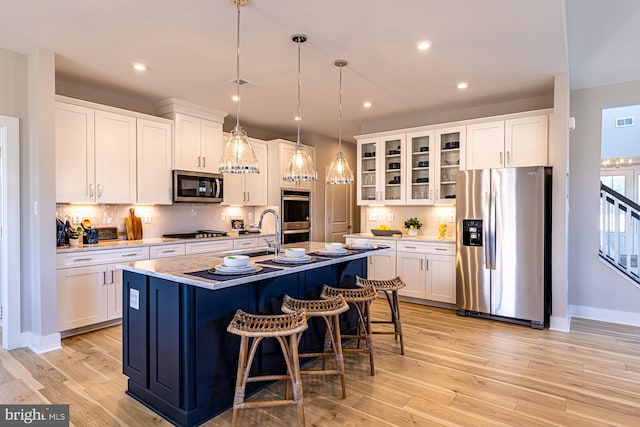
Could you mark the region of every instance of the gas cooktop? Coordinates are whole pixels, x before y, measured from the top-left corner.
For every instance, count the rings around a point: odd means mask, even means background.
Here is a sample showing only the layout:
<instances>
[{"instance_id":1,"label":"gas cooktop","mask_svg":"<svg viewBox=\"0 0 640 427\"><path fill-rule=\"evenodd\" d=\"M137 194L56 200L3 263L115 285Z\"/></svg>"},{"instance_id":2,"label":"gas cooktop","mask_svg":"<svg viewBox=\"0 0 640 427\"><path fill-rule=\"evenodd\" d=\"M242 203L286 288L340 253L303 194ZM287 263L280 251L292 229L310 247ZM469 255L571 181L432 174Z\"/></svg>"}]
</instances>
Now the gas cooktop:
<instances>
[{"instance_id":1,"label":"gas cooktop","mask_svg":"<svg viewBox=\"0 0 640 427\"><path fill-rule=\"evenodd\" d=\"M186 233L164 234L163 237L166 238L180 238L184 239L201 238L207 238L216 237L227 236L228 233L224 231L210 230L199 230L195 232Z\"/></svg>"}]
</instances>

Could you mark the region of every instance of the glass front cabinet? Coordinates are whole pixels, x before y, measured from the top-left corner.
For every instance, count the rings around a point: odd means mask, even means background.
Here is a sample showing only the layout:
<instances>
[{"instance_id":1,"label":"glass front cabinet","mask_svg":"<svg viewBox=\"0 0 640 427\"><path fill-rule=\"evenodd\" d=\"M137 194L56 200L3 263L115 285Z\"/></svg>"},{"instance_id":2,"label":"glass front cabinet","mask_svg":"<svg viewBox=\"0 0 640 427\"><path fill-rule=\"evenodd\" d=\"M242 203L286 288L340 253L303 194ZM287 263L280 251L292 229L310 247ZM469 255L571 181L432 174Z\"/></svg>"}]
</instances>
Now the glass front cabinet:
<instances>
[{"instance_id":1,"label":"glass front cabinet","mask_svg":"<svg viewBox=\"0 0 640 427\"><path fill-rule=\"evenodd\" d=\"M359 205L428 205L439 204L448 205L455 204L456 172L464 167L463 147L465 136L465 126L435 129L403 134L396 134L379 137L358 139L357 144L357 197Z\"/></svg>"},{"instance_id":2,"label":"glass front cabinet","mask_svg":"<svg viewBox=\"0 0 640 427\"><path fill-rule=\"evenodd\" d=\"M400 204L405 204L405 184L403 174L405 167L406 158L404 154L406 142L405 133L380 137L358 140L357 147L357 197L359 205L368 205L383 204L387 205Z\"/></svg>"}]
</instances>

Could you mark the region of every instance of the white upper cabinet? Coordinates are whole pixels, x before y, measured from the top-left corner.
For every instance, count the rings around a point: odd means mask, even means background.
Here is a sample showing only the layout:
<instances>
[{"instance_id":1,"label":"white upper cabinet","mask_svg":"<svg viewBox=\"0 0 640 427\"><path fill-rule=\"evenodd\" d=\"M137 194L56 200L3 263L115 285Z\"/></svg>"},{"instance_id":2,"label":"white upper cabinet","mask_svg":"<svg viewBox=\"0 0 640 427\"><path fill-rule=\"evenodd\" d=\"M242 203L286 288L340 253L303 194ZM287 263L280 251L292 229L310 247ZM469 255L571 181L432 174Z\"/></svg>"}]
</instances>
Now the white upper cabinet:
<instances>
[{"instance_id":1,"label":"white upper cabinet","mask_svg":"<svg viewBox=\"0 0 640 427\"><path fill-rule=\"evenodd\" d=\"M405 175L406 187L406 198L407 204L416 205L423 205L434 204L434 195L435 173L436 169L435 164L436 151L435 134L433 130L417 132L407 134L406 138L407 142Z\"/></svg>"},{"instance_id":2,"label":"white upper cabinet","mask_svg":"<svg viewBox=\"0 0 640 427\"><path fill-rule=\"evenodd\" d=\"M136 121L135 117L80 106L57 102L55 119L56 161L56 201L62 203L136 203Z\"/></svg>"},{"instance_id":3,"label":"white upper cabinet","mask_svg":"<svg viewBox=\"0 0 640 427\"><path fill-rule=\"evenodd\" d=\"M405 154L406 146L406 134L395 134L380 137L361 139L357 140L357 163L356 167L357 173L357 203L361 205L384 204L392 205L405 204L406 190L406 178L405 174L407 158Z\"/></svg>"},{"instance_id":4,"label":"white upper cabinet","mask_svg":"<svg viewBox=\"0 0 640 427\"><path fill-rule=\"evenodd\" d=\"M56 102L55 111L55 149L56 171L56 202L90 203L95 202L95 167L94 158L95 152L94 113L93 109L80 106Z\"/></svg>"},{"instance_id":5,"label":"white upper cabinet","mask_svg":"<svg viewBox=\"0 0 640 427\"><path fill-rule=\"evenodd\" d=\"M215 122L179 113L175 113L175 122L174 169L190 171L199 171L213 173L218 173L218 167L223 148L222 129L222 124Z\"/></svg>"},{"instance_id":6,"label":"white upper cabinet","mask_svg":"<svg viewBox=\"0 0 640 427\"><path fill-rule=\"evenodd\" d=\"M547 155L548 145L548 114L530 116L468 125L467 132L466 169L479 169L547 165L548 161Z\"/></svg>"},{"instance_id":7,"label":"white upper cabinet","mask_svg":"<svg viewBox=\"0 0 640 427\"><path fill-rule=\"evenodd\" d=\"M137 118L137 202L144 204L172 204L172 134L173 126L165 120L161 122Z\"/></svg>"},{"instance_id":8,"label":"white upper cabinet","mask_svg":"<svg viewBox=\"0 0 640 427\"><path fill-rule=\"evenodd\" d=\"M224 184L223 192L224 200L223 204L228 205L263 206L267 205L267 199L268 153L267 144L252 138L248 138L258 161L259 173L239 174L224 174Z\"/></svg>"},{"instance_id":9,"label":"white upper cabinet","mask_svg":"<svg viewBox=\"0 0 640 427\"><path fill-rule=\"evenodd\" d=\"M434 181L433 186L435 203L445 205L455 204L456 198L456 174L460 169L464 169L465 165L466 130L464 125L451 127L435 129L435 139L436 143Z\"/></svg>"},{"instance_id":10,"label":"white upper cabinet","mask_svg":"<svg viewBox=\"0 0 640 427\"><path fill-rule=\"evenodd\" d=\"M101 203L136 203L136 117L96 110L95 115L95 148L96 202Z\"/></svg>"}]
</instances>

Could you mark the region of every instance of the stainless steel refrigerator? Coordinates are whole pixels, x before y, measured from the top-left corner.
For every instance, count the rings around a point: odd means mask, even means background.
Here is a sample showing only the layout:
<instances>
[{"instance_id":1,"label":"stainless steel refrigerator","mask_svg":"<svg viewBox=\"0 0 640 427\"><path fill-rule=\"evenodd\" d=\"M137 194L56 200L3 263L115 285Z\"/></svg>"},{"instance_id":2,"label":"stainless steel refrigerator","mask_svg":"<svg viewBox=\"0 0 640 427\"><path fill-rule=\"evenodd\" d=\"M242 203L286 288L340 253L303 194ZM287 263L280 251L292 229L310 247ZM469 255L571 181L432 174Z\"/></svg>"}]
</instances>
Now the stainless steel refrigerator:
<instances>
[{"instance_id":1,"label":"stainless steel refrigerator","mask_svg":"<svg viewBox=\"0 0 640 427\"><path fill-rule=\"evenodd\" d=\"M456 205L457 229L456 290L458 311L459 315L473 315L528 324L536 328L543 328L550 301L551 217L551 168L539 167L512 168L459 171L457 177Z\"/></svg>"}]
</instances>

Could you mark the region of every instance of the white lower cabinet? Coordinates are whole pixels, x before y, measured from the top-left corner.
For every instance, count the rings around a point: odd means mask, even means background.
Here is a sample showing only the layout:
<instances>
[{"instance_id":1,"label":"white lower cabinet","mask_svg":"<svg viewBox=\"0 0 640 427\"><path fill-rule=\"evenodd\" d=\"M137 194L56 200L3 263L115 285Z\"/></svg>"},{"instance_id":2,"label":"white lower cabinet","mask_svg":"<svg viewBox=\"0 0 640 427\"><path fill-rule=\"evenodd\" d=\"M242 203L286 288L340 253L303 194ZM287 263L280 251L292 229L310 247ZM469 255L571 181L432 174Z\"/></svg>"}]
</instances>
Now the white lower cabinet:
<instances>
[{"instance_id":1,"label":"white lower cabinet","mask_svg":"<svg viewBox=\"0 0 640 427\"><path fill-rule=\"evenodd\" d=\"M122 271L116 267L116 263L148 259L149 255L149 247L138 247L130 249L104 250L57 254L57 270L56 274L58 303L58 331L65 331L122 317Z\"/></svg>"},{"instance_id":2,"label":"white lower cabinet","mask_svg":"<svg viewBox=\"0 0 640 427\"><path fill-rule=\"evenodd\" d=\"M233 242L233 249L244 249L255 248L259 246L259 238L244 238L240 239L234 239Z\"/></svg>"},{"instance_id":3,"label":"white lower cabinet","mask_svg":"<svg viewBox=\"0 0 640 427\"><path fill-rule=\"evenodd\" d=\"M387 240L383 239L378 240L368 239L369 243L374 245L391 247L393 251L377 255L371 256L367 258L367 279L384 280L388 280L396 277L396 241L391 239ZM355 239L347 237L344 242L348 245L353 243Z\"/></svg>"},{"instance_id":4,"label":"white lower cabinet","mask_svg":"<svg viewBox=\"0 0 640 427\"><path fill-rule=\"evenodd\" d=\"M194 242L185 244L185 254L188 255L211 252L216 252L228 250L233 250L233 240L229 239L214 241L216 240L210 240L202 242Z\"/></svg>"},{"instance_id":5,"label":"white lower cabinet","mask_svg":"<svg viewBox=\"0 0 640 427\"><path fill-rule=\"evenodd\" d=\"M185 255L185 243L178 243L180 244L163 245L151 246L149 249L149 259L154 259Z\"/></svg>"},{"instance_id":6,"label":"white lower cabinet","mask_svg":"<svg viewBox=\"0 0 640 427\"><path fill-rule=\"evenodd\" d=\"M407 286L399 291L400 295L408 297L450 303L456 303L455 282L455 246L450 244L398 242L396 255L397 275L401 277Z\"/></svg>"}]
</instances>

